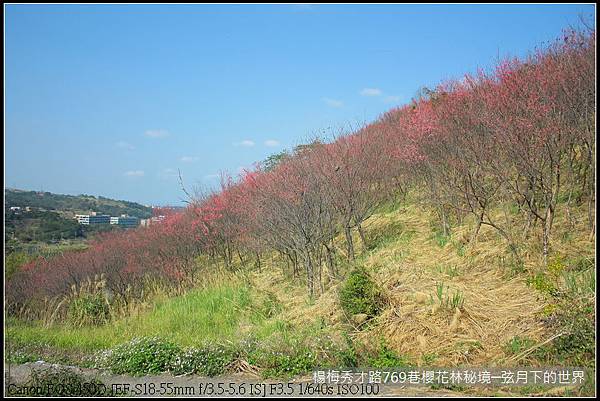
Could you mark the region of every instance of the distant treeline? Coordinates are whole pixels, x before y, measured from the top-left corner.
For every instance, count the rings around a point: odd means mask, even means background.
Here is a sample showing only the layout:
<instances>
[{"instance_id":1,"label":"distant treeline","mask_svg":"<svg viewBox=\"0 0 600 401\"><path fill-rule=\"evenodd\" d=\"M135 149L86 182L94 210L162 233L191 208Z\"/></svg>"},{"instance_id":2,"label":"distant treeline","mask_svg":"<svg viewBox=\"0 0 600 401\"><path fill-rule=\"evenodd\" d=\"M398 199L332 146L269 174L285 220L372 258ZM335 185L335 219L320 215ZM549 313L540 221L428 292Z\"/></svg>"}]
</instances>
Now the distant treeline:
<instances>
[{"instance_id":1,"label":"distant treeline","mask_svg":"<svg viewBox=\"0 0 600 401\"><path fill-rule=\"evenodd\" d=\"M69 195L55 194L48 192L26 191L6 189L5 192L5 206L8 210L11 207L26 207L26 206L54 211L69 211L75 213L85 213L90 211L94 211L100 214L105 214L113 216L118 216L124 214L140 218L148 218L152 216L152 208L133 202L112 199L100 196L96 197L89 195Z\"/></svg>"},{"instance_id":2,"label":"distant treeline","mask_svg":"<svg viewBox=\"0 0 600 401\"><path fill-rule=\"evenodd\" d=\"M111 225L94 225L84 226L79 224L76 220L63 216L56 212L35 210L27 211L12 211L8 208L5 212L5 249L6 253L20 250L22 244L33 243L55 243L62 240L81 239L88 238L94 234L114 229L117 226Z\"/></svg>"}]
</instances>

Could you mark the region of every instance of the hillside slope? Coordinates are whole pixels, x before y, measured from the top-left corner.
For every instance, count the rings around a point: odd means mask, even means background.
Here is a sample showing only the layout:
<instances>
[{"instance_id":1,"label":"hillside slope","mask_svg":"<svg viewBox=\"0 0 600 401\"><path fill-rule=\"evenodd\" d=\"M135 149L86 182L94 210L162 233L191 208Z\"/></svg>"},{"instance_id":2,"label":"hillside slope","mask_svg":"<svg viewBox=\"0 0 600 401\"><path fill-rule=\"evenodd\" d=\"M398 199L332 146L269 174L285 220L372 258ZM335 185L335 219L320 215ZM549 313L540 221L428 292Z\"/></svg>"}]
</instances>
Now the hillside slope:
<instances>
[{"instance_id":1,"label":"hillside slope","mask_svg":"<svg viewBox=\"0 0 600 401\"><path fill-rule=\"evenodd\" d=\"M414 364L429 364L434 362L443 366L474 365L510 365L523 362L536 363L535 358L510 353L510 343L516 339L525 339L529 347L557 336L557 328L549 324L549 317L561 307L562 297L575 290L568 282L572 279L581 290L577 297L589 299L595 295L594 240L589 236L585 206L571 212L573 227L564 213L557 217L556 236L551 269L561 270L554 275L544 268L543 260L536 251L540 246L541 238L535 236L520 243L526 254L522 266L511 260L507 247L489 227L482 228L475 244L467 243L475 223L468 220L454 228L451 236L444 237L431 228L434 217L431 212L413 204L374 215L366 226L369 249L364 249L356 264L363 266L383 291L386 301L385 310L365 329L352 327L340 306L339 289L343 282L322 294L314 305L307 307L303 298L303 288L297 288L294 297L283 283L287 281L280 273L257 273L254 279L258 287L274 293L285 306L284 319L302 324L310 324L321 319L342 331L350 329L351 335L374 351L382 340L399 355L405 355ZM459 298L461 312L445 304L447 297L451 304L454 297ZM593 334L593 321L589 321L591 329ZM438 294L440 288L442 292L440 301Z\"/></svg>"},{"instance_id":2,"label":"hillside slope","mask_svg":"<svg viewBox=\"0 0 600 401\"><path fill-rule=\"evenodd\" d=\"M89 195L68 195L56 194L48 192L28 191L13 189L5 189L5 207L9 208L14 206L23 208L27 206L55 211L61 211L84 214L94 211L100 214L106 214L114 216L118 216L124 214L141 218L149 218L152 214L152 208L133 202L119 200L115 200L101 196L97 197Z\"/></svg>"},{"instance_id":3,"label":"hillside slope","mask_svg":"<svg viewBox=\"0 0 600 401\"><path fill-rule=\"evenodd\" d=\"M116 347L135 338L160 337L184 347L208 347L213 354L219 346L234 347L233 355L261 371L263 375L277 377L306 372L315 367L329 364L347 366L348 360L363 366L392 363L414 366L542 366L548 363L576 363L593 366L593 319L577 329L576 333L567 332L552 318L577 305L568 302L574 290L580 299L591 301L595 293L594 242L588 235L585 206L571 210L571 224L565 214L558 214L556 222L556 243L553 249L554 268L562 271L553 277L545 268L539 255L540 238L532 237L522 242L525 258L523 265L511 263L505 244L491 231L483 228L476 244L467 244L474 223L467 220L454 228L451 236L443 237L432 228L432 212L409 202L375 214L365 225L367 243L354 263L343 262L343 240L338 243L340 277L334 278L314 300L308 299L302 279L290 280L292 274L284 260L274 254L263 262L262 268L236 265L229 269L207 266L199 259L200 287L180 295L159 291L122 317L100 326L78 326L55 322L47 326L10 321L7 337L16 344L20 361L75 356L75 363L89 364L89 356L101 350ZM341 307L340 294L350 272L358 266L363 267L382 292L385 303L379 315L359 325ZM570 338L566 351L555 340ZM460 313L446 302L460 304Z\"/></svg>"}]
</instances>

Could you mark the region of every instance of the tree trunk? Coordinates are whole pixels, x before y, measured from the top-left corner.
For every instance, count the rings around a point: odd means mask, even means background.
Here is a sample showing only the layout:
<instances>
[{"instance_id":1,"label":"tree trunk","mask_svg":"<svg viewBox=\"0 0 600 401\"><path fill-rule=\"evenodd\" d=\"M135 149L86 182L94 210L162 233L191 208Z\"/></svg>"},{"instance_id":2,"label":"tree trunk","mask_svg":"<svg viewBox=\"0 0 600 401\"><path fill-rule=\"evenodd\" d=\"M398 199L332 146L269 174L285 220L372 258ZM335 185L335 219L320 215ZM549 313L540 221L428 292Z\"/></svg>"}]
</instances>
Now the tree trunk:
<instances>
[{"instance_id":1,"label":"tree trunk","mask_svg":"<svg viewBox=\"0 0 600 401\"><path fill-rule=\"evenodd\" d=\"M304 256L307 280L307 287L310 299L314 299L314 273L311 256L310 256L309 252L306 252Z\"/></svg>"},{"instance_id":2,"label":"tree trunk","mask_svg":"<svg viewBox=\"0 0 600 401\"><path fill-rule=\"evenodd\" d=\"M354 248L351 230L350 227L345 227L345 235L347 244L348 260L354 260Z\"/></svg>"},{"instance_id":3,"label":"tree trunk","mask_svg":"<svg viewBox=\"0 0 600 401\"><path fill-rule=\"evenodd\" d=\"M543 239L543 252L544 264L547 265L547 261L549 252L550 237L551 229L554 213L553 208L548 206L546 213L544 224Z\"/></svg>"},{"instance_id":4,"label":"tree trunk","mask_svg":"<svg viewBox=\"0 0 600 401\"><path fill-rule=\"evenodd\" d=\"M469 243L472 245L474 245L478 234L480 230L483 221L484 213L485 210L482 210L480 214L477 216L477 220L476 227L474 231L471 236Z\"/></svg>"},{"instance_id":5,"label":"tree trunk","mask_svg":"<svg viewBox=\"0 0 600 401\"><path fill-rule=\"evenodd\" d=\"M335 278L336 274L335 269L335 264L333 258L332 250L326 245L324 245L326 250L327 256L328 268L331 278Z\"/></svg>"},{"instance_id":6,"label":"tree trunk","mask_svg":"<svg viewBox=\"0 0 600 401\"><path fill-rule=\"evenodd\" d=\"M357 226L358 231L362 242L363 244L363 248L366 250L368 246L365 233L364 232L360 223Z\"/></svg>"}]
</instances>

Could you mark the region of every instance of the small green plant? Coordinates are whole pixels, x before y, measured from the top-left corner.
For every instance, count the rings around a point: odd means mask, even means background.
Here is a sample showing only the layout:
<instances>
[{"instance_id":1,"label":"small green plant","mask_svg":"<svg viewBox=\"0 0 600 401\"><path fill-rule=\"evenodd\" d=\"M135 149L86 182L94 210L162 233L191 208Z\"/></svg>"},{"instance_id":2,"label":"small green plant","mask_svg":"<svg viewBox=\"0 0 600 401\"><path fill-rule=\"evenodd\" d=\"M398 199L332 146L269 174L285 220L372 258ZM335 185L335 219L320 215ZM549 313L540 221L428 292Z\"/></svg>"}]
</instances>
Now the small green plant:
<instances>
[{"instance_id":1,"label":"small green plant","mask_svg":"<svg viewBox=\"0 0 600 401\"><path fill-rule=\"evenodd\" d=\"M505 346L504 349L507 354L515 355L528 349L535 345L534 341L527 337L514 336Z\"/></svg>"},{"instance_id":2,"label":"small green plant","mask_svg":"<svg viewBox=\"0 0 600 401\"><path fill-rule=\"evenodd\" d=\"M466 340L464 341L460 341L454 344L453 348L465 356L471 355L475 352L480 351L483 347L479 341L475 340Z\"/></svg>"},{"instance_id":3,"label":"small green plant","mask_svg":"<svg viewBox=\"0 0 600 401\"><path fill-rule=\"evenodd\" d=\"M453 309L457 308L461 309L463 307L464 303L464 296L462 292L458 290L457 290L453 293L452 298L450 298L446 303L446 305Z\"/></svg>"},{"instance_id":4,"label":"small green plant","mask_svg":"<svg viewBox=\"0 0 600 401\"><path fill-rule=\"evenodd\" d=\"M437 360L438 356L437 354L433 353L426 353L428 354L423 354L421 358L424 365L427 366L432 366L435 361Z\"/></svg>"},{"instance_id":5,"label":"small green plant","mask_svg":"<svg viewBox=\"0 0 600 401\"><path fill-rule=\"evenodd\" d=\"M499 265L505 270L508 277L513 277L526 272L525 266L522 260L517 259L514 255L510 254L509 256L503 255L498 255Z\"/></svg>"},{"instance_id":6,"label":"small green plant","mask_svg":"<svg viewBox=\"0 0 600 401\"><path fill-rule=\"evenodd\" d=\"M340 292L340 303L345 312L350 316L357 314L365 314L370 318L377 316L380 312L383 306L383 298L380 290L372 280L364 268L355 268L350 274L344 283Z\"/></svg>"},{"instance_id":7,"label":"small green plant","mask_svg":"<svg viewBox=\"0 0 600 401\"><path fill-rule=\"evenodd\" d=\"M436 231L434 234L433 239L437 245L441 248L443 248L450 240L451 236L449 235L445 235L441 232Z\"/></svg>"},{"instance_id":8,"label":"small green plant","mask_svg":"<svg viewBox=\"0 0 600 401\"><path fill-rule=\"evenodd\" d=\"M458 256L463 257L465 256L466 250L466 244L462 243L464 242L456 241L452 241L452 243L456 251Z\"/></svg>"},{"instance_id":9,"label":"small green plant","mask_svg":"<svg viewBox=\"0 0 600 401\"><path fill-rule=\"evenodd\" d=\"M510 214L514 215L518 215L520 212L520 208L518 204L513 202L512 202L507 205L507 208Z\"/></svg>"},{"instance_id":10,"label":"small green plant","mask_svg":"<svg viewBox=\"0 0 600 401\"><path fill-rule=\"evenodd\" d=\"M534 275L527 278L527 283L528 285L545 294L552 296L558 296L558 289L551 279L543 272L539 272Z\"/></svg>"},{"instance_id":11,"label":"small green plant","mask_svg":"<svg viewBox=\"0 0 600 401\"><path fill-rule=\"evenodd\" d=\"M335 358L339 363L339 368L353 368L358 367L359 362L358 358L358 354L353 341L348 334L344 332L343 335L346 344L335 351Z\"/></svg>"},{"instance_id":12,"label":"small green plant","mask_svg":"<svg viewBox=\"0 0 600 401\"><path fill-rule=\"evenodd\" d=\"M442 274L444 274L452 278L456 277L456 276L460 275L460 271L459 267L455 265L453 266L437 265L436 267L436 271Z\"/></svg>"},{"instance_id":13,"label":"small green plant","mask_svg":"<svg viewBox=\"0 0 600 401\"><path fill-rule=\"evenodd\" d=\"M547 266L548 272L553 278L557 278L558 277L565 271L566 267L565 263L564 265L563 258L559 255L557 255L549 262Z\"/></svg>"},{"instance_id":14,"label":"small green plant","mask_svg":"<svg viewBox=\"0 0 600 401\"><path fill-rule=\"evenodd\" d=\"M463 308L465 299L463 293L459 290L455 290L451 297L450 294L450 289L442 282L436 282L436 300L431 297L431 302L439 304L443 308L452 310L456 308Z\"/></svg>"},{"instance_id":15,"label":"small green plant","mask_svg":"<svg viewBox=\"0 0 600 401\"><path fill-rule=\"evenodd\" d=\"M396 354L393 350L388 347L386 343L382 339L376 356L369 358L368 363L370 367L381 369L388 368L396 368L405 367L409 366L409 362L406 357Z\"/></svg>"},{"instance_id":16,"label":"small green plant","mask_svg":"<svg viewBox=\"0 0 600 401\"><path fill-rule=\"evenodd\" d=\"M443 303L444 297L443 299L444 293L444 283L442 282L437 282L436 285L436 291L437 303L441 305L443 304ZM432 297L432 303L434 302Z\"/></svg>"},{"instance_id":17,"label":"small green plant","mask_svg":"<svg viewBox=\"0 0 600 401\"><path fill-rule=\"evenodd\" d=\"M545 317L551 316L552 315L556 312L558 307L557 304L553 303L548 303L550 304L545 305L541 312L541 315Z\"/></svg>"}]
</instances>

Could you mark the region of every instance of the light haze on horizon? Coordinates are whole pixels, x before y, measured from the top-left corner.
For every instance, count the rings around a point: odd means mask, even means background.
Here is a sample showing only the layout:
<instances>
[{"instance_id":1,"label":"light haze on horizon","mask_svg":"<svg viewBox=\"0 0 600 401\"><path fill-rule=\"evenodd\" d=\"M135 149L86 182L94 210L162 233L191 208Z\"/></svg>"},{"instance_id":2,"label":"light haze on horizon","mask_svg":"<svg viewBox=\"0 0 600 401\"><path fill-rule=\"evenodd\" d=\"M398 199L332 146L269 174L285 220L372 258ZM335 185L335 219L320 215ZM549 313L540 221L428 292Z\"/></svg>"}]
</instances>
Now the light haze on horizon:
<instances>
[{"instance_id":1,"label":"light haze on horizon","mask_svg":"<svg viewBox=\"0 0 600 401\"><path fill-rule=\"evenodd\" d=\"M439 82L492 66L499 57L520 56L561 36L561 29L579 25L581 17L594 22L595 5L160 5L5 5L5 187L69 194L89 194L150 204L180 205L184 197L176 172L180 170L187 187L216 185L220 170L235 174L274 153L293 148L315 133L372 120L393 107L409 102L421 86L433 87Z\"/></svg>"}]
</instances>

